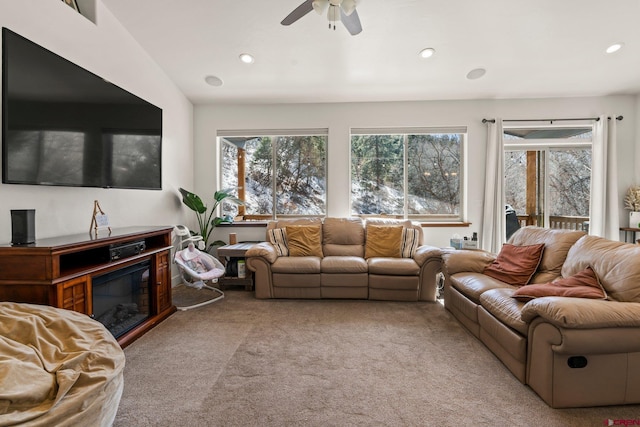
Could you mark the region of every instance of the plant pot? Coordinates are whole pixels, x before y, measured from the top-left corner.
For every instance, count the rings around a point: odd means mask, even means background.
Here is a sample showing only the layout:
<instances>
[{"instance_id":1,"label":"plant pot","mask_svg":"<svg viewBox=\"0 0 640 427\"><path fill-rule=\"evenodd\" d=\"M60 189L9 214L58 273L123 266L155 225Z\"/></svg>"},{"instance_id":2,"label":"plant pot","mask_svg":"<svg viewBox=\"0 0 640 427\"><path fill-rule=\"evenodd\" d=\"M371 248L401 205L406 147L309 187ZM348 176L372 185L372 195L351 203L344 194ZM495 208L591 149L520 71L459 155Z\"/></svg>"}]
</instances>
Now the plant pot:
<instances>
[{"instance_id":1,"label":"plant pot","mask_svg":"<svg viewBox=\"0 0 640 427\"><path fill-rule=\"evenodd\" d=\"M629 227L632 228L640 228L640 212L631 211L629 214Z\"/></svg>"}]
</instances>

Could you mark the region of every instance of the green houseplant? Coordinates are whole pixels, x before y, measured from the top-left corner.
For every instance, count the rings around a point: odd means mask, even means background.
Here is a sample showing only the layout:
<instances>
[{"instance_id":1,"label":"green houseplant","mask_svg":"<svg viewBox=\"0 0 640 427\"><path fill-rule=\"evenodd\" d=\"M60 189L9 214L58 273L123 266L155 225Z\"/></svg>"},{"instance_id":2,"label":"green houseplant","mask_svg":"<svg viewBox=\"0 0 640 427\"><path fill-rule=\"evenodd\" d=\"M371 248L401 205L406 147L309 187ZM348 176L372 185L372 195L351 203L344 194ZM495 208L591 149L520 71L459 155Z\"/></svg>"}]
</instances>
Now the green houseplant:
<instances>
[{"instance_id":1,"label":"green houseplant","mask_svg":"<svg viewBox=\"0 0 640 427\"><path fill-rule=\"evenodd\" d=\"M226 243L222 241L216 241L209 244L209 238L215 227L223 223L233 223L233 218L228 215L220 217L214 215L218 207L222 201L244 206L244 202L230 193L232 189L225 189L214 192L214 203L211 209L207 207L199 196L182 188L178 188L182 196L182 200L185 205L196 213L199 229L199 233L203 238L207 250L212 246Z\"/></svg>"}]
</instances>

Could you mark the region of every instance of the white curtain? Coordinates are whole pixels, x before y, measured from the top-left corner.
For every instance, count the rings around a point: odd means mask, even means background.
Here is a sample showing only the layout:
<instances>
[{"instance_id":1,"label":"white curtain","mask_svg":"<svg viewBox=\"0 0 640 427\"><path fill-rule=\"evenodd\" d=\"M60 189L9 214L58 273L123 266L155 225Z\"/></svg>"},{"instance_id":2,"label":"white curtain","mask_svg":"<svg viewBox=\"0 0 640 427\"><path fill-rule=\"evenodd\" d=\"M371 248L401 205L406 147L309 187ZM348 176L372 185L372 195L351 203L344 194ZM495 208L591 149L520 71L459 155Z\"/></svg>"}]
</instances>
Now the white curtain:
<instances>
[{"instance_id":1,"label":"white curtain","mask_svg":"<svg viewBox=\"0 0 640 427\"><path fill-rule=\"evenodd\" d=\"M506 228L504 185L504 157L503 130L502 119L496 118L494 123L489 122L488 126L486 160L485 186L481 239L481 248L494 253L498 253L506 239Z\"/></svg>"},{"instance_id":2,"label":"white curtain","mask_svg":"<svg viewBox=\"0 0 640 427\"><path fill-rule=\"evenodd\" d=\"M617 121L613 115L610 121L604 114L595 124L593 139L591 188L590 201L590 219L589 234L603 237L613 240L619 240L619 202L617 168L617 150L616 133Z\"/></svg>"}]
</instances>

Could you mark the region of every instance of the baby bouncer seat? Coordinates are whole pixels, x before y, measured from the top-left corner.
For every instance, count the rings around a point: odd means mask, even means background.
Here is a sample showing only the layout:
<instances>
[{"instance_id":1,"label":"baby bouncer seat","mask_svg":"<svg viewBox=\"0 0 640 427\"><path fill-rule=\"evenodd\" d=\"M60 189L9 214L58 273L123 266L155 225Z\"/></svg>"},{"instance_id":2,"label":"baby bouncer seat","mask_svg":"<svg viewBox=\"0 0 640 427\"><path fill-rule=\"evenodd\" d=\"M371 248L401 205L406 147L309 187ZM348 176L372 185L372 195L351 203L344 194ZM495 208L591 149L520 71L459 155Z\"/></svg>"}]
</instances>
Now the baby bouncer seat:
<instances>
[{"instance_id":1,"label":"baby bouncer seat","mask_svg":"<svg viewBox=\"0 0 640 427\"><path fill-rule=\"evenodd\" d=\"M213 292L212 298L206 300L206 301L186 306L178 306L178 310L186 310L206 305L224 298L224 293L213 285L225 274L225 269L221 262L211 255L196 248L194 243L202 240L202 236L190 236L188 229L182 225L176 228L176 234L180 237L179 250L175 252L174 260L180 272L182 280L184 285L200 290L210 291ZM183 246L187 244L186 248Z\"/></svg>"}]
</instances>

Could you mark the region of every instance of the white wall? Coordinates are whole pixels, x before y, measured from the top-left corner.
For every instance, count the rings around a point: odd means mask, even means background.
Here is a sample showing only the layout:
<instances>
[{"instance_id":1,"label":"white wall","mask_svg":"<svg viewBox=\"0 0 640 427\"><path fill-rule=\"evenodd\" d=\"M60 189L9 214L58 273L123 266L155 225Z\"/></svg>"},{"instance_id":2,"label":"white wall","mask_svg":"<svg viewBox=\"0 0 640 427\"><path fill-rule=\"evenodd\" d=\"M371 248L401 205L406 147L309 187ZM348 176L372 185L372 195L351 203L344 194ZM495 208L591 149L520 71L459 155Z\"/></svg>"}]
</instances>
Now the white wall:
<instances>
[{"instance_id":1,"label":"white wall","mask_svg":"<svg viewBox=\"0 0 640 427\"><path fill-rule=\"evenodd\" d=\"M0 6L0 25L12 30L150 102L163 109L163 154L162 165L163 191L55 187L0 184L0 243L11 241L10 209L36 209L36 238L43 238L67 234L88 233L93 210L93 202L96 198L109 217L112 227L122 227L136 225L171 225L191 220L190 213L183 209L177 191L178 186L191 187L193 183L193 106L99 0L96 4L96 24L83 17L59 0L31 0L27 1L1 1Z\"/></svg>"},{"instance_id":2,"label":"white wall","mask_svg":"<svg viewBox=\"0 0 640 427\"><path fill-rule=\"evenodd\" d=\"M640 184L640 94L638 94L636 98L636 112L635 121L636 125L635 144L636 149L635 152L635 168L634 166L635 173L635 177L634 184Z\"/></svg>"},{"instance_id":3,"label":"white wall","mask_svg":"<svg viewBox=\"0 0 640 427\"><path fill-rule=\"evenodd\" d=\"M218 129L329 128L328 159L328 186L327 215L332 216L349 216L349 128L354 127L429 126L468 126L467 172L467 220L473 224L468 228L425 228L425 242L438 246L447 246L449 237L454 233L469 235L474 231L480 231L484 183L486 132L486 125L481 123L482 118L525 119L596 117L602 114L625 116L618 126L620 206L622 222L627 216L622 207L622 199L627 187L637 178L636 163L637 126L640 121L638 111L640 100L635 96L610 96L590 98L403 102L379 103L295 104L267 105L204 105L195 107L194 117L196 192L210 197L217 187L216 158L216 134ZM228 232L238 232L238 240L254 240L264 235L252 229L236 228L222 228L216 237L225 239Z\"/></svg>"}]
</instances>

